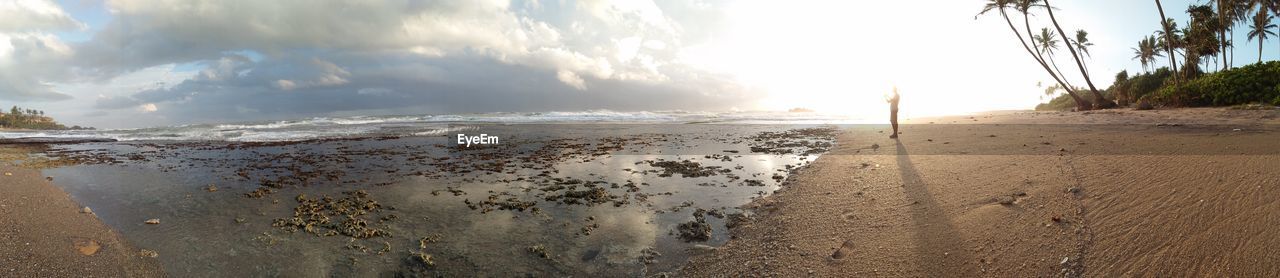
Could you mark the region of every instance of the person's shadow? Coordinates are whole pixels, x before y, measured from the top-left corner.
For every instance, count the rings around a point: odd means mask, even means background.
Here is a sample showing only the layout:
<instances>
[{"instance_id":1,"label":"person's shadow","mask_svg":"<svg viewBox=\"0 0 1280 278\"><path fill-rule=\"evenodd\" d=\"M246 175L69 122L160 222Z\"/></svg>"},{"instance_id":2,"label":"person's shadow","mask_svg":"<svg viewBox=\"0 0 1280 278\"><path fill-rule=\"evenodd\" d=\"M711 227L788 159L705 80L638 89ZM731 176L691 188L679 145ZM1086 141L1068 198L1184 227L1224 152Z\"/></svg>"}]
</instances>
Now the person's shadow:
<instances>
[{"instance_id":1,"label":"person's shadow","mask_svg":"<svg viewBox=\"0 0 1280 278\"><path fill-rule=\"evenodd\" d=\"M901 141L896 140L897 162L903 184L903 189L909 204L914 227L915 257L919 259L918 265L930 277L969 277L977 274L972 265L976 263L959 232L952 224L949 218L930 193L929 187L920 176L912 162L907 149Z\"/></svg>"}]
</instances>

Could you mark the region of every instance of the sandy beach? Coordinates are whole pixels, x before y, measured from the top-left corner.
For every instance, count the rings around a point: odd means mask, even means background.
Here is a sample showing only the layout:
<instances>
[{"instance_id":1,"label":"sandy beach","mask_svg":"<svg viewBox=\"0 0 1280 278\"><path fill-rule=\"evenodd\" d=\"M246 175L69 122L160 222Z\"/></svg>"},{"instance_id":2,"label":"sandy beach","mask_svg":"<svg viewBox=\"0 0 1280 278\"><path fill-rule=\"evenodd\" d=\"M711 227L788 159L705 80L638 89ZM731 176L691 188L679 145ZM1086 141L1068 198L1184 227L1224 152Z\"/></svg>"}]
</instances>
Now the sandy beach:
<instances>
[{"instance_id":1,"label":"sandy beach","mask_svg":"<svg viewBox=\"0 0 1280 278\"><path fill-rule=\"evenodd\" d=\"M1242 111L1211 108L1156 111L1113 110L1088 113L1028 112L1001 112L908 121L898 142L888 139L883 130L853 130L837 137L839 146L804 169L774 195L748 204L758 213L754 220L731 231L734 236L725 246L695 258L681 270L687 277L739 276L1030 277L1058 276L1079 277L1153 276L1275 277L1279 275L1280 237L1273 228L1280 224L1280 175L1274 171L1280 162L1276 111Z\"/></svg>"},{"instance_id":2,"label":"sandy beach","mask_svg":"<svg viewBox=\"0 0 1280 278\"><path fill-rule=\"evenodd\" d=\"M11 146L2 147L6 164L0 167L0 193L0 242L0 276L15 277L164 277L159 267L154 260L142 257L139 249L135 248L91 213L87 213L61 189L53 185L39 170L9 165L19 155L25 156L26 146Z\"/></svg>"}]
</instances>

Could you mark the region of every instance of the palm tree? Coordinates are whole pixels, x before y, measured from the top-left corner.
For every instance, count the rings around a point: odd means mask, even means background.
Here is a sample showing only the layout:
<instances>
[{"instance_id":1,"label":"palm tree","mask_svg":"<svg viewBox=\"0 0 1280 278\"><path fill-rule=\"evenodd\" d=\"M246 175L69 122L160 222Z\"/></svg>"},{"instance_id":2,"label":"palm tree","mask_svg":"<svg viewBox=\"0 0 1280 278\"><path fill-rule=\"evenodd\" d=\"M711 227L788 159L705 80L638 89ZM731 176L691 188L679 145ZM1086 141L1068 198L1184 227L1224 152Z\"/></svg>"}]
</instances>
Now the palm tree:
<instances>
[{"instance_id":1,"label":"palm tree","mask_svg":"<svg viewBox=\"0 0 1280 278\"><path fill-rule=\"evenodd\" d=\"M1088 32L1079 28L1076 33L1076 39L1070 42L1080 53L1089 58L1091 58L1091 54L1088 52L1088 48L1094 45L1088 38ZM1088 73L1088 69L1086 65L1084 72Z\"/></svg>"},{"instance_id":2,"label":"palm tree","mask_svg":"<svg viewBox=\"0 0 1280 278\"><path fill-rule=\"evenodd\" d=\"M1140 40L1138 46L1131 49L1134 55L1132 59L1139 61L1143 71L1143 73L1147 73L1147 67L1149 63L1147 55L1148 51L1145 44L1145 39Z\"/></svg>"},{"instance_id":3,"label":"palm tree","mask_svg":"<svg viewBox=\"0 0 1280 278\"><path fill-rule=\"evenodd\" d=\"M1169 60L1170 68L1174 74L1173 75L1174 82L1176 87L1180 83L1176 64L1175 53L1173 49L1176 45L1173 37L1176 36L1176 21L1165 16L1160 0L1155 0L1159 12L1162 20L1161 24L1162 29L1156 32L1158 35L1164 39L1164 44Z\"/></svg>"},{"instance_id":4,"label":"palm tree","mask_svg":"<svg viewBox=\"0 0 1280 278\"><path fill-rule=\"evenodd\" d=\"M1156 46L1156 41L1154 37L1150 36L1140 40L1137 47L1131 49L1134 51L1134 55L1133 59L1139 60L1143 68L1144 72L1148 72L1148 65L1155 61L1155 57L1164 56L1159 53L1159 50Z\"/></svg>"},{"instance_id":5,"label":"palm tree","mask_svg":"<svg viewBox=\"0 0 1280 278\"><path fill-rule=\"evenodd\" d=\"M1086 56L1090 56L1090 53L1088 51L1088 47L1095 45L1087 39L1088 32L1084 30L1077 30L1076 35L1076 39L1072 42L1076 49Z\"/></svg>"},{"instance_id":6,"label":"palm tree","mask_svg":"<svg viewBox=\"0 0 1280 278\"><path fill-rule=\"evenodd\" d=\"M978 15L981 15L991 11L998 11L1005 20L1010 29L1019 40L1024 48L1032 57L1064 89L1077 105L1077 110L1088 110L1092 108L1092 104L1077 95L1073 90L1066 86L1064 81L1052 70L1042 57L1032 50L1031 46L1014 25L1008 15L1007 9L1014 8L1023 14L1024 24L1026 28L1028 36L1031 36L1028 19L1030 7L1035 6L1038 0L989 0Z\"/></svg>"},{"instance_id":7,"label":"palm tree","mask_svg":"<svg viewBox=\"0 0 1280 278\"><path fill-rule=\"evenodd\" d=\"M1233 42L1233 30L1236 23L1247 18L1247 10L1249 5L1243 0L1216 0L1218 17L1217 18L1218 24L1215 31L1219 34L1220 59L1223 71L1231 67L1231 59L1228 51L1234 51Z\"/></svg>"},{"instance_id":8,"label":"palm tree","mask_svg":"<svg viewBox=\"0 0 1280 278\"><path fill-rule=\"evenodd\" d=\"M1257 38L1259 51L1258 62L1262 61L1263 42L1268 38L1268 35L1272 36L1276 36L1276 33L1267 29L1277 27L1277 25L1271 23L1272 16L1264 9L1259 9L1253 21L1252 28L1247 35L1248 39L1251 40Z\"/></svg>"},{"instance_id":9,"label":"palm tree","mask_svg":"<svg viewBox=\"0 0 1280 278\"><path fill-rule=\"evenodd\" d=\"M1090 76L1085 70L1084 65L1074 47L1067 47L1078 67L1086 82L1094 96L1096 105L1097 105L1103 108L1110 108L1116 106L1115 102L1106 99L1096 88L1092 82ZM1064 33L1065 33L1056 20L1052 7L1048 0L1043 0L1043 4L1050 17L1052 23L1059 34L1065 37Z\"/></svg>"},{"instance_id":10,"label":"palm tree","mask_svg":"<svg viewBox=\"0 0 1280 278\"><path fill-rule=\"evenodd\" d=\"M1261 9L1271 10L1270 11L1277 16L1280 16L1280 0L1263 0ZM1280 32L1280 27L1277 27L1278 32Z\"/></svg>"},{"instance_id":11,"label":"palm tree","mask_svg":"<svg viewBox=\"0 0 1280 278\"><path fill-rule=\"evenodd\" d=\"M1217 17L1212 7L1208 5L1189 5L1186 11L1190 18L1189 24L1182 32L1184 38L1181 45L1185 52L1185 59L1183 73L1185 78L1193 78L1202 72L1200 64L1208 65L1212 58L1220 53L1221 43L1218 39L1217 26L1218 22Z\"/></svg>"},{"instance_id":12,"label":"palm tree","mask_svg":"<svg viewBox=\"0 0 1280 278\"><path fill-rule=\"evenodd\" d=\"M1055 34L1050 32L1047 28L1042 28L1040 34L1033 36L1033 41L1037 46L1036 50L1042 57L1047 56L1053 68L1059 76L1065 76L1058 67L1054 58L1054 51L1058 49L1058 40ZM1065 79L1063 80L1067 87L1075 87Z\"/></svg>"}]
</instances>

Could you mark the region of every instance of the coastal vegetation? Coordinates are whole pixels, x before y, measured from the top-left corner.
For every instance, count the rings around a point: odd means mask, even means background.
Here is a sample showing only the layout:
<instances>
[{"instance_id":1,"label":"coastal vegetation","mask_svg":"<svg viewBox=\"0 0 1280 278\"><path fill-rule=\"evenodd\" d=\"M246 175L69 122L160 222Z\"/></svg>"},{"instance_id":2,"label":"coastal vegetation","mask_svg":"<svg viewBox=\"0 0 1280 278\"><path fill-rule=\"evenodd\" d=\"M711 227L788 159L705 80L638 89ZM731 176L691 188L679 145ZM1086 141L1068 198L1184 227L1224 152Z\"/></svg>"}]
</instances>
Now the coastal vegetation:
<instances>
[{"instance_id":1,"label":"coastal vegetation","mask_svg":"<svg viewBox=\"0 0 1280 278\"><path fill-rule=\"evenodd\" d=\"M1046 95L1057 96L1038 106L1037 110L1085 110L1109 108L1117 106L1135 106L1141 109L1154 107L1223 106L1246 104L1261 104L1280 105L1280 61L1264 61L1265 41L1276 39L1280 29L1273 21L1280 12L1280 0L1214 0L1190 5L1184 10L1190 19L1181 23L1167 16L1163 2L1155 0L1153 12L1158 13L1163 20L1156 23L1153 33L1140 38L1133 50L1133 59L1142 66L1142 72L1132 76L1126 71L1117 72L1112 86L1100 91L1094 85L1087 66L1081 56L1087 56L1090 44L1085 30L1077 30L1075 37L1067 36L1054 14L1055 9L1048 0L989 0L978 15L998 12L1029 54L1058 84L1046 88ZM1237 67L1233 62L1236 53L1234 31L1241 27L1248 42L1257 42L1257 63ZM1057 65L1055 56L1064 52L1069 53L1079 72L1077 78ZM1034 33L1029 18L1040 11L1049 16L1049 25ZM1077 87L1071 80L1085 80L1085 87ZM1013 23L1016 16L1023 21L1021 30Z\"/></svg>"},{"instance_id":2,"label":"coastal vegetation","mask_svg":"<svg viewBox=\"0 0 1280 278\"><path fill-rule=\"evenodd\" d=\"M52 118L45 115L44 111L33 109L21 108L17 106L13 106L8 113L0 112L0 128L7 129L27 129L50 130L81 129L92 129L78 126L67 127L57 122Z\"/></svg>"}]
</instances>

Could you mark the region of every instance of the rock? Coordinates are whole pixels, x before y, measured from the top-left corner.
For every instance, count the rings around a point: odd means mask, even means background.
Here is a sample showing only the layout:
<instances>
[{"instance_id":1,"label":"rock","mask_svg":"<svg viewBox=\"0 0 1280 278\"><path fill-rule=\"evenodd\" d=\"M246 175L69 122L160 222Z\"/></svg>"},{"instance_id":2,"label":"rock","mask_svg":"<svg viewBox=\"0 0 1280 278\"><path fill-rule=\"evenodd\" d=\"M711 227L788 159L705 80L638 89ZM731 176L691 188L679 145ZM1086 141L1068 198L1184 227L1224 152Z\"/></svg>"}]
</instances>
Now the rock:
<instances>
[{"instance_id":1,"label":"rock","mask_svg":"<svg viewBox=\"0 0 1280 278\"><path fill-rule=\"evenodd\" d=\"M209 184L205 189L206 191L211 192L215 192L219 189L213 184Z\"/></svg>"},{"instance_id":2,"label":"rock","mask_svg":"<svg viewBox=\"0 0 1280 278\"><path fill-rule=\"evenodd\" d=\"M81 209L81 213L88 214L92 214L93 212L90 208L86 206Z\"/></svg>"},{"instance_id":3,"label":"rock","mask_svg":"<svg viewBox=\"0 0 1280 278\"><path fill-rule=\"evenodd\" d=\"M838 260L841 259L846 256L846 255L843 249L838 249L831 254L831 258L834 259Z\"/></svg>"},{"instance_id":4,"label":"rock","mask_svg":"<svg viewBox=\"0 0 1280 278\"><path fill-rule=\"evenodd\" d=\"M1076 187L1070 187L1066 189L1066 192L1069 193L1075 194L1080 192L1081 190L1080 188Z\"/></svg>"},{"instance_id":5,"label":"rock","mask_svg":"<svg viewBox=\"0 0 1280 278\"><path fill-rule=\"evenodd\" d=\"M1144 99L1140 99L1137 103L1136 108L1136 110L1150 110L1154 109L1153 105L1148 101Z\"/></svg>"},{"instance_id":6,"label":"rock","mask_svg":"<svg viewBox=\"0 0 1280 278\"><path fill-rule=\"evenodd\" d=\"M97 253L101 248L100 244L94 240L90 239L75 239L74 245L79 253L86 256L91 256Z\"/></svg>"},{"instance_id":7,"label":"rock","mask_svg":"<svg viewBox=\"0 0 1280 278\"><path fill-rule=\"evenodd\" d=\"M1064 257L1060 263L1061 264L1065 265L1066 264L1069 262L1069 257Z\"/></svg>"},{"instance_id":8,"label":"rock","mask_svg":"<svg viewBox=\"0 0 1280 278\"><path fill-rule=\"evenodd\" d=\"M157 258L158 256L158 252L151 250L145 249L141 249L139 253L140 256L146 258Z\"/></svg>"},{"instance_id":9,"label":"rock","mask_svg":"<svg viewBox=\"0 0 1280 278\"><path fill-rule=\"evenodd\" d=\"M149 219L144 222L145 224L156 225L160 224L160 220L158 219Z\"/></svg>"},{"instance_id":10,"label":"rock","mask_svg":"<svg viewBox=\"0 0 1280 278\"><path fill-rule=\"evenodd\" d=\"M536 244L538 245L534 245L527 248L527 251L541 258L550 258L550 255L544 245L540 244Z\"/></svg>"},{"instance_id":11,"label":"rock","mask_svg":"<svg viewBox=\"0 0 1280 278\"><path fill-rule=\"evenodd\" d=\"M53 177L49 176L46 176L46 181L51 181L49 182L53 181Z\"/></svg>"},{"instance_id":12,"label":"rock","mask_svg":"<svg viewBox=\"0 0 1280 278\"><path fill-rule=\"evenodd\" d=\"M1000 196L995 198L996 202L1002 205L1011 205L1014 203L1015 199L1011 196Z\"/></svg>"},{"instance_id":13,"label":"rock","mask_svg":"<svg viewBox=\"0 0 1280 278\"><path fill-rule=\"evenodd\" d=\"M696 244L686 249L689 251L704 252L712 252L716 250L718 248L702 244Z\"/></svg>"},{"instance_id":14,"label":"rock","mask_svg":"<svg viewBox=\"0 0 1280 278\"><path fill-rule=\"evenodd\" d=\"M677 228L680 238L686 242L701 241L706 241L710 239L712 235L712 230L709 224L708 225L702 217L698 217L694 220L680 224Z\"/></svg>"},{"instance_id":15,"label":"rock","mask_svg":"<svg viewBox=\"0 0 1280 278\"><path fill-rule=\"evenodd\" d=\"M7 176L12 176L12 173L8 172L5 172L4 175Z\"/></svg>"}]
</instances>

